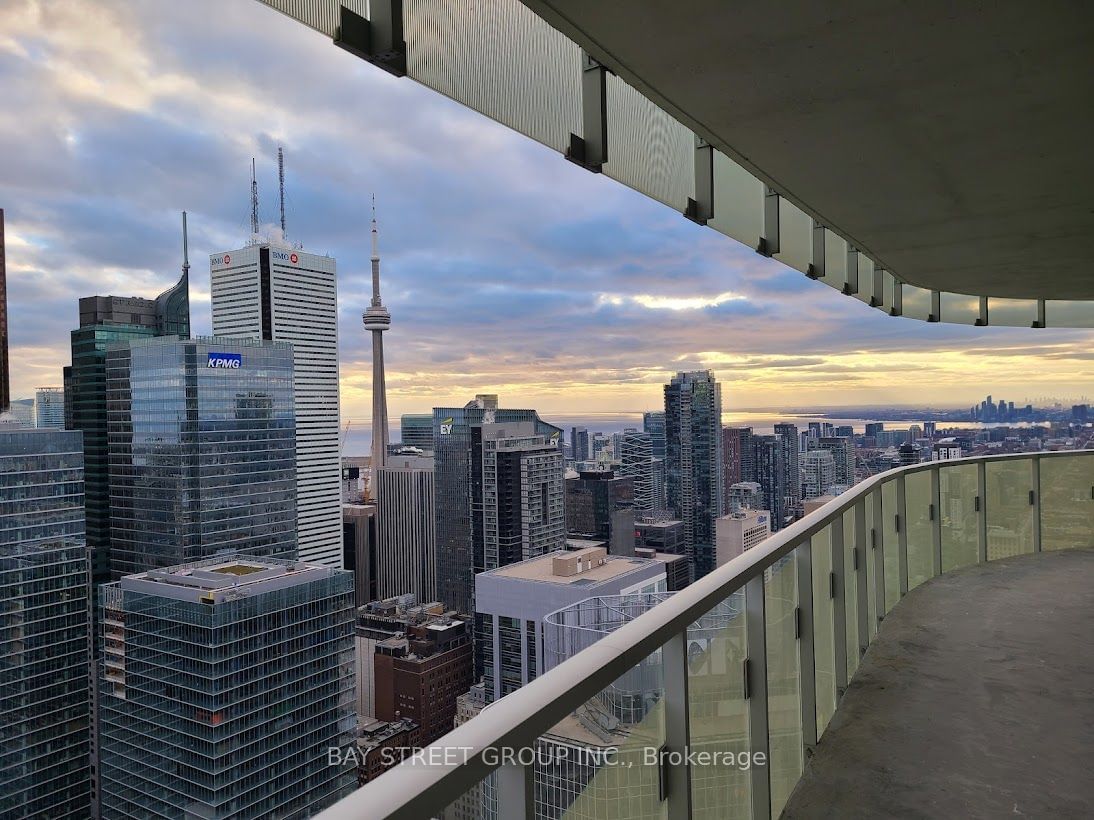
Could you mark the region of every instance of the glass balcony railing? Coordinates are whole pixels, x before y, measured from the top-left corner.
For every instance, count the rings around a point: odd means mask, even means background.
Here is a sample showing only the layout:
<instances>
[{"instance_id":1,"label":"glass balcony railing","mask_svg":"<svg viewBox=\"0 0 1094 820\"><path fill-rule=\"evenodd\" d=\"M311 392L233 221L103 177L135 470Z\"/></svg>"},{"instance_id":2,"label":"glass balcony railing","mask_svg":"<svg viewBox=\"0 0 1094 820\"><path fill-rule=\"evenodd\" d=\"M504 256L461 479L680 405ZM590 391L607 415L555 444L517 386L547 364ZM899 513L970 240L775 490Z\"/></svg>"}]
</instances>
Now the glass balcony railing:
<instances>
[{"instance_id":1,"label":"glass balcony railing","mask_svg":"<svg viewBox=\"0 0 1094 820\"><path fill-rule=\"evenodd\" d=\"M1029 327L1094 327L1094 301L1001 298L924 289L910 283L917 271L891 271L864 249L853 247L846 239L689 129L607 68L590 59L579 46L519 0L463 3L452 0L259 0L329 37L343 48L400 76L404 75L703 224L884 313L932 322Z\"/></svg>"},{"instance_id":2,"label":"glass balcony railing","mask_svg":"<svg viewBox=\"0 0 1094 820\"><path fill-rule=\"evenodd\" d=\"M1094 546L1094 454L1093 450L984 457L913 465L874 476L700 580L613 628L566 660L321 814L322 820L437 817L460 806L457 816L530 820L534 818L777 818L884 618L908 591L940 574L976 564L1042 551Z\"/></svg>"}]
</instances>

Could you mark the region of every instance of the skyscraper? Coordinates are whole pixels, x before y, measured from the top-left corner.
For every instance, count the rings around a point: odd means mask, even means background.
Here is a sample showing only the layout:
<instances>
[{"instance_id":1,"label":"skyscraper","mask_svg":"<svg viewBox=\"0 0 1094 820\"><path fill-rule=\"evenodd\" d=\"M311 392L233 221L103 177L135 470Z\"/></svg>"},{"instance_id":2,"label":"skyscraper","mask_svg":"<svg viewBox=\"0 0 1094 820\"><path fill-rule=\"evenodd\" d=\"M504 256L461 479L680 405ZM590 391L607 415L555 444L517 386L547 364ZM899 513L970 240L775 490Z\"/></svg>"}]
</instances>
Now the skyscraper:
<instances>
[{"instance_id":1,"label":"skyscraper","mask_svg":"<svg viewBox=\"0 0 1094 820\"><path fill-rule=\"evenodd\" d=\"M46 428L65 429L65 401L63 388L57 387L38 387L35 392L35 427L40 428Z\"/></svg>"},{"instance_id":2,"label":"skyscraper","mask_svg":"<svg viewBox=\"0 0 1094 820\"><path fill-rule=\"evenodd\" d=\"M850 438L828 436L820 438L819 448L831 452L835 466L835 477L836 483L851 486L855 484L855 464L854 445Z\"/></svg>"},{"instance_id":3,"label":"skyscraper","mask_svg":"<svg viewBox=\"0 0 1094 820\"><path fill-rule=\"evenodd\" d=\"M653 458L658 459L666 459L666 419L665 412L659 411L648 411L643 413L643 431L650 434Z\"/></svg>"},{"instance_id":4,"label":"skyscraper","mask_svg":"<svg viewBox=\"0 0 1094 820\"><path fill-rule=\"evenodd\" d=\"M372 382L372 422L371 467L375 476L377 470L385 465L389 444L389 432L387 411L386 386L383 349L383 332L390 328L391 318L387 309L382 305L380 293L380 261L378 251L378 232L375 211L375 202L373 201L371 228L371 253L372 297L370 305L362 315L363 326L371 334L373 367Z\"/></svg>"},{"instance_id":5,"label":"skyscraper","mask_svg":"<svg viewBox=\"0 0 1094 820\"><path fill-rule=\"evenodd\" d=\"M633 508L636 512L649 514L658 508L655 490L654 465L652 446L652 437L647 432L625 431L621 443L621 467L618 474L633 478L634 490Z\"/></svg>"},{"instance_id":6,"label":"skyscraper","mask_svg":"<svg viewBox=\"0 0 1094 820\"><path fill-rule=\"evenodd\" d=\"M753 464L752 427L725 427L722 432L723 440L723 454L724 486L728 498L728 488L740 482L755 480L755 472Z\"/></svg>"},{"instance_id":7,"label":"skyscraper","mask_svg":"<svg viewBox=\"0 0 1094 820\"><path fill-rule=\"evenodd\" d=\"M108 456L106 388L106 347L115 342L173 334L186 340L190 334L188 287L188 268L185 252L182 274L177 283L154 300L132 297L97 296L81 298L79 302L79 327L71 332L71 365L64 368L65 427L83 432L85 483L86 536L92 562L92 575L95 584L103 583L110 578L110 508Z\"/></svg>"},{"instance_id":8,"label":"skyscraper","mask_svg":"<svg viewBox=\"0 0 1094 820\"><path fill-rule=\"evenodd\" d=\"M480 395L463 407L433 408L437 590L437 597L454 609L467 613L475 612L472 601L474 563L472 548L472 508L481 509L481 486L472 493L472 430L486 422L504 423L525 421L533 423L535 434L544 436L556 446L562 432L560 428L542 421L535 411L499 408L497 395Z\"/></svg>"},{"instance_id":9,"label":"skyscraper","mask_svg":"<svg viewBox=\"0 0 1094 820\"><path fill-rule=\"evenodd\" d=\"M787 495L785 483L787 473L785 463L785 450L782 437L774 435L753 437L753 445L754 461L757 480L761 487L763 496L763 508L771 512L771 529L774 533L782 528L787 516L786 501Z\"/></svg>"},{"instance_id":10,"label":"skyscraper","mask_svg":"<svg viewBox=\"0 0 1094 820\"><path fill-rule=\"evenodd\" d=\"M417 601L431 601L436 599L436 554L434 462L432 458L421 456L388 455L385 466L374 469L377 541L375 575L377 598L384 599L413 593Z\"/></svg>"},{"instance_id":11,"label":"skyscraper","mask_svg":"<svg viewBox=\"0 0 1094 820\"><path fill-rule=\"evenodd\" d=\"M340 435L336 263L332 257L306 253L282 241L253 239L253 243L243 248L210 256L213 334L291 343L294 363L294 390L296 419L297 521L298 550L301 560L341 567L342 556Z\"/></svg>"},{"instance_id":12,"label":"skyscraper","mask_svg":"<svg viewBox=\"0 0 1094 820\"><path fill-rule=\"evenodd\" d=\"M802 455L801 463L804 499L811 499L827 494L832 486L837 483L835 478L836 472L835 464L830 450L814 450Z\"/></svg>"},{"instance_id":13,"label":"skyscraper","mask_svg":"<svg viewBox=\"0 0 1094 820\"><path fill-rule=\"evenodd\" d=\"M402 414L400 421L400 439L402 445L417 447L425 451L432 451L433 447L432 430L432 414Z\"/></svg>"},{"instance_id":14,"label":"skyscraper","mask_svg":"<svg viewBox=\"0 0 1094 820\"><path fill-rule=\"evenodd\" d=\"M591 459L591 455L589 431L583 427L571 427L571 457L576 462L587 461Z\"/></svg>"},{"instance_id":15,"label":"skyscraper","mask_svg":"<svg viewBox=\"0 0 1094 820\"><path fill-rule=\"evenodd\" d=\"M472 489L472 546L475 574L561 549L565 546L566 525L564 511L564 470L562 454L550 439L535 432L534 422L483 424L472 429L471 485Z\"/></svg>"},{"instance_id":16,"label":"skyscraper","mask_svg":"<svg viewBox=\"0 0 1094 820\"><path fill-rule=\"evenodd\" d=\"M198 339L187 341L165 336L112 344L105 355L111 516L111 572L114 577L203 558L225 550L280 557L295 557L295 456L291 349L285 343L243 339Z\"/></svg>"},{"instance_id":17,"label":"skyscraper","mask_svg":"<svg viewBox=\"0 0 1094 820\"><path fill-rule=\"evenodd\" d=\"M89 568L84 537L83 477L80 433L70 430L22 430L0 433L0 643L0 816L14 820L54 817L87 817L90 798L89 742L90 736L88 614Z\"/></svg>"},{"instance_id":18,"label":"skyscraper","mask_svg":"<svg viewBox=\"0 0 1094 820\"><path fill-rule=\"evenodd\" d=\"M4 210L0 207L0 413L6 412L10 404L10 390L8 344L9 346L6 289L6 265L4 219Z\"/></svg>"},{"instance_id":19,"label":"skyscraper","mask_svg":"<svg viewBox=\"0 0 1094 820\"><path fill-rule=\"evenodd\" d=\"M780 437L783 450L783 460L785 473L784 482L785 501L784 508L787 514L793 514L801 504L801 475L799 461L799 434L798 429L794 424L786 423L779 423L774 426L775 435Z\"/></svg>"},{"instance_id":20,"label":"skyscraper","mask_svg":"<svg viewBox=\"0 0 1094 820\"><path fill-rule=\"evenodd\" d=\"M579 475L565 478L565 503L566 529L569 536L604 542L612 555L634 555L635 481L632 476L617 476L609 471L579 472Z\"/></svg>"},{"instance_id":21,"label":"skyscraper","mask_svg":"<svg viewBox=\"0 0 1094 820\"><path fill-rule=\"evenodd\" d=\"M100 599L100 790L104 817L254 818L311 816L353 790L357 774L344 752L355 740L353 574L326 566L230 554L197 562L130 575L103 587Z\"/></svg>"},{"instance_id":22,"label":"skyscraper","mask_svg":"<svg viewBox=\"0 0 1094 820\"><path fill-rule=\"evenodd\" d=\"M721 515L724 508L721 430L721 388L711 371L679 372L664 389L665 413L667 493L669 506L684 523L689 558L692 562L696 580L714 569L715 519Z\"/></svg>"}]
</instances>

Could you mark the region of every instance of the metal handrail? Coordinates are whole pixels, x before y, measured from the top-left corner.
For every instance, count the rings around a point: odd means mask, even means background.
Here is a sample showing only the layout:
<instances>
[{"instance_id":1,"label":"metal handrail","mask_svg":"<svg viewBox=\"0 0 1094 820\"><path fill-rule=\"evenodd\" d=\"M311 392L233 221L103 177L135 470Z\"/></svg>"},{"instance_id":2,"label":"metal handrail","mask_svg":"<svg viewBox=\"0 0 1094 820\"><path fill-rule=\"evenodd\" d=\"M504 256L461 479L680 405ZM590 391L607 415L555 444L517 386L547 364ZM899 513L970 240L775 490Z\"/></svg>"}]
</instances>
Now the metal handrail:
<instances>
[{"instance_id":1,"label":"metal handrail","mask_svg":"<svg viewBox=\"0 0 1094 820\"><path fill-rule=\"evenodd\" d=\"M484 760L484 752L532 747L538 738L645 658L686 633L687 628L730 595L743 590L751 579L762 579L763 572L831 524L882 485L918 472L931 471L952 466L1011 460L1030 460L1036 465L1041 459L1086 456L1094 459L1094 450L982 456L909 465L874 475L644 613L511 694L491 704L489 709L445 735L439 741L386 772L382 781L369 783L316 816L320 820L361 820L365 818L422 818L436 815L494 771L505 769L530 795L531 768L519 765L499 766L494 754ZM526 817L530 798L524 806L513 807L513 816Z\"/></svg>"}]
</instances>

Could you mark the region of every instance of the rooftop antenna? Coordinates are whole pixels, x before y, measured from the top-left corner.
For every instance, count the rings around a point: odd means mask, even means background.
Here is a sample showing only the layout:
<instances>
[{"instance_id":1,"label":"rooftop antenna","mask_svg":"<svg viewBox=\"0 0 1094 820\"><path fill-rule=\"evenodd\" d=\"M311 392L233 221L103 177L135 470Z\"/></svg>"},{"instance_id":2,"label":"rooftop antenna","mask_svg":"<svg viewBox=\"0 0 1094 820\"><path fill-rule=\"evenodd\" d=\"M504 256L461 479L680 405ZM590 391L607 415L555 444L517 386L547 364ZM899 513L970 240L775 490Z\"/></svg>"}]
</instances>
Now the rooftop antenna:
<instances>
[{"instance_id":1,"label":"rooftop antenna","mask_svg":"<svg viewBox=\"0 0 1094 820\"><path fill-rule=\"evenodd\" d=\"M252 157L251 207L251 224L252 242L256 241L259 231L258 206L258 189L255 170L255 159Z\"/></svg>"},{"instance_id":2,"label":"rooftop antenna","mask_svg":"<svg viewBox=\"0 0 1094 820\"><path fill-rule=\"evenodd\" d=\"M280 222L282 237L284 240L286 229L285 206L284 175L284 167L283 150L279 145L278 152L278 164L279 184L280 206Z\"/></svg>"},{"instance_id":3,"label":"rooftop antenna","mask_svg":"<svg viewBox=\"0 0 1094 820\"><path fill-rule=\"evenodd\" d=\"M188 243L187 220L187 211L182 211L182 233L183 259L182 272L184 280L188 283L188 279L190 267L188 256Z\"/></svg>"}]
</instances>

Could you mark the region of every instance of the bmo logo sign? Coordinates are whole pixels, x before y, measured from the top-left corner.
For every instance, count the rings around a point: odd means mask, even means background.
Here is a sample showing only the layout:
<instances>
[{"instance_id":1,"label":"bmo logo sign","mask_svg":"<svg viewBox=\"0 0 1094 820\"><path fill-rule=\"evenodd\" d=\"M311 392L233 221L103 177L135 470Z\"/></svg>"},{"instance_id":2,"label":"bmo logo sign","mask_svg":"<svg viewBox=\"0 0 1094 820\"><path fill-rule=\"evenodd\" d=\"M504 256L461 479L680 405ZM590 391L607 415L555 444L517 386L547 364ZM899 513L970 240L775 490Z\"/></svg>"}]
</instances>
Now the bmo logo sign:
<instances>
[{"instance_id":1,"label":"bmo logo sign","mask_svg":"<svg viewBox=\"0 0 1094 820\"><path fill-rule=\"evenodd\" d=\"M241 354L235 353L208 352L207 368L232 369L239 369L241 366Z\"/></svg>"},{"instance_id":2,"label":"bmo logo sign","mask_svg":"<svg viewBox=\"0 0 1094 820\"><path fill-rule=\"evenodd\" d=\"M228 266L231 262L231 255L226 253L220 256L215 256L211 257L211 262L212 266Z\"/></svg>"},{"instance_id":3,"label":"bmo logo sign","mask_svg":"<svg viewBox=\"0 0 1094 820\"><path fill-rule=\"evenodd\" d=\"M275 250L271 250L271 255L273 259L277 261L288 262L292 264L297 264L299 260L298 255L294 252L287 252Z\"/></svg>"}]
</instances>

